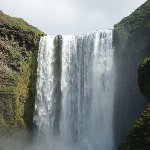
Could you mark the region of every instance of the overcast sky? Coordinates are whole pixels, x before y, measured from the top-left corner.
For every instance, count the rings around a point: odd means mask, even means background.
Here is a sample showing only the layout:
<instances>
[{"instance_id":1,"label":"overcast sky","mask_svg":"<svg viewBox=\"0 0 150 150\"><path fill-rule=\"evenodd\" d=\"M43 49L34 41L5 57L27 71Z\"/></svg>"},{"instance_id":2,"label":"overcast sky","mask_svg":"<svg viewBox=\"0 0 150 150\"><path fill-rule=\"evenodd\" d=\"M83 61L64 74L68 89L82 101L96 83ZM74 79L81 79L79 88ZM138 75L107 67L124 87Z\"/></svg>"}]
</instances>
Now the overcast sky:
<instances>
[{"instance_id":1,"label":"overcast sky","mask_svg":"<svg viewBox=\"0 0 150 150\"><path fill-rule=\"evenodd\" d=\"M123 17L128 16L132 12L139 6L147 0L0 0L0 8L3 12L12 16L19 17L25 19L29 23L37 27L46 33L50 35L65 34L80 34L85 33L96 30L103 29L112 29L114 24L118 23Z\"/></svg>"}]
</instances>

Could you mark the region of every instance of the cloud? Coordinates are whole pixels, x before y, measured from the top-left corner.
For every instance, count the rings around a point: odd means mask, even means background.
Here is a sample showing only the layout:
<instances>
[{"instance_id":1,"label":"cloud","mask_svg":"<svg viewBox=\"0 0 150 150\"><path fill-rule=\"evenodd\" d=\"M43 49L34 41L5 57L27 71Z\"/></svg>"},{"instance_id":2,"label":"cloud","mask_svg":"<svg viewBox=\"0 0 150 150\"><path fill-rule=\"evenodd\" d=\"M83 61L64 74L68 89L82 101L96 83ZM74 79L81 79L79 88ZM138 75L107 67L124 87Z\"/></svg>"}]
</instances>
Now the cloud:
<instances>
[{"instance_id":1,"label":"cloud","mask_svg":"<svg viewBox=\"0 0 150 150\"><path fill-rule=\"evenodd\" d=\"M31 24L39 28L48 34L52 35L61 34L79 34L88 32L99 29L108 28L113 28L113 25L120 21L124 17L128 15L132 12L139 6L147 0L137 0L139 1L133 0L0 0L1 5L0 6L2 11L12 16L20 17L24 19Z\"/></svg>"}]
</instances>

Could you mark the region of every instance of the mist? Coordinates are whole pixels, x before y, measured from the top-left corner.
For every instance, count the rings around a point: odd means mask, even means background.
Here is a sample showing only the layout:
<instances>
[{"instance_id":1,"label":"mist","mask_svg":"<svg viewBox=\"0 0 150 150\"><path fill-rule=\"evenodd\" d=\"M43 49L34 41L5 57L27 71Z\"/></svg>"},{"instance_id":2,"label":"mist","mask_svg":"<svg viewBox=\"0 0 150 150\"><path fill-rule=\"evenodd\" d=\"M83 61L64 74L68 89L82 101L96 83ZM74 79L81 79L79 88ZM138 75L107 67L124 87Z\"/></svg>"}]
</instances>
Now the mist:
<instances>
[{"instance_id":1,"label":"mist","mask_svg":"<svg viewBox=\"0 0 150 150\"><path fill-rule=\"evenodd\" d=\"M0 140L0 150L81 150L81 145L80 147L72 143L67 143L61 139L59 138L54 138L54 137L50 139L51 138L47 138L44 136L41 137L40 133L35 135L37 136L32 139L31 137L28 137L28 134L27 134L23 132L20 133L16 133L18 134L7 137L1 137ZM87 150L87 147L83 145L82 146L82 150Z\"/></svg>"}]
</instances>

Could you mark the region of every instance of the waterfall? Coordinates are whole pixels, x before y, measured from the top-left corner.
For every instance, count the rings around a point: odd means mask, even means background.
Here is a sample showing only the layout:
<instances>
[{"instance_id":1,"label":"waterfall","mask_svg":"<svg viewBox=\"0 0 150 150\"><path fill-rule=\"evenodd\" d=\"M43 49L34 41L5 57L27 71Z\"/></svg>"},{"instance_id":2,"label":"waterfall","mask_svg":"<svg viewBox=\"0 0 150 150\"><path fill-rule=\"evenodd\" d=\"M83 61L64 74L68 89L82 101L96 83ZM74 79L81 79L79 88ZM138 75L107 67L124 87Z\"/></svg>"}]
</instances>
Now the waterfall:
<instances>
[{"instance_id":1,"label":"waterfall","mask_svg":"<svg viewBox=\"0 0 150 150\"><path fill-rule=\"evenodd\" d=\"M68 35L52 37L48 36L42 37L40 41L38 56L37 83L37 94L35 104L35 110L34 121L41 133L52 143L53 139L58 139L65 145L72 146L72 149L87 150L113 150L113 125L112 121L113 115L114 91L113 51L112 44L112 30L106 30L104 31L96 31L85 35L77 36ZM56 145L54 149L60 149Z\"/></svg>"}]
</instances>

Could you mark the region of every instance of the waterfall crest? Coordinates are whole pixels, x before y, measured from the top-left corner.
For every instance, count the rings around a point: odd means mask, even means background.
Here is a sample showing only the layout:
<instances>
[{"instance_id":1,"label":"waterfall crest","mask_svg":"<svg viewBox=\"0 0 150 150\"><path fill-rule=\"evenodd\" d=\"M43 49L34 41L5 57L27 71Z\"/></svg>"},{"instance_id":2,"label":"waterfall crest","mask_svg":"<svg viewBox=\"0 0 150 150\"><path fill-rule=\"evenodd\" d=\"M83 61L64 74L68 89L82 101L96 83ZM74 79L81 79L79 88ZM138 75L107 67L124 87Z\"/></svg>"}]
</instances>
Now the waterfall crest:
<instances>
[{"instance_id":1,"label":"waterfall crest","mask_svg":"<svg viewBox=\"0 0 150 150\"><path fill-rule=\"evenodd\" d=\"M70 35L53 37L47 36L41 38L40 43L38 57L37 84L37 93L35 105L35 109L34 122L45 136L45 137L51 141L57 137L60 141L66 145L73 145L72 149L101 150L113 150L113 131L112 122L113 114L114 92L113 50L112 45L112 30L107 30L105 31L98 31L87 34L88 35L74 36ZM53 149L59 149L57 146Z\"/></svg>"}]
</instances>

